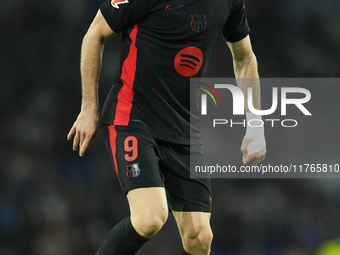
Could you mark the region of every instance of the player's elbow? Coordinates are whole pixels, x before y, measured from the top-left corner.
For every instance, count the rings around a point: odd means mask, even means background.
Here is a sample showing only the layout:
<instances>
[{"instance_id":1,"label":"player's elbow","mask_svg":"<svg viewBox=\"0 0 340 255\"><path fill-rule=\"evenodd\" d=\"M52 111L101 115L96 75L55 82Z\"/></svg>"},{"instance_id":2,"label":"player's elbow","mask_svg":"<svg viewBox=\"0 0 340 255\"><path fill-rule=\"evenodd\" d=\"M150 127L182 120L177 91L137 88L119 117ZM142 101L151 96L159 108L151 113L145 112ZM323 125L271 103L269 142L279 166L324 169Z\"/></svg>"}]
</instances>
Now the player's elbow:
<instances>
[{"instance_id":1,"label":"player's elbow","mask_svg":"<svg viewBox=\"0 0 340 255\"><path fill-rule=\"evenodd\" d=\"M251 52L251 53L244 57L239 59L235 59L233 60L234 66L234 68L237 74L243 70L251 68L252 69L256 69L257 71L258 65L257 58L253 52Z\"/></svg>"},{"instance_id":2,"label":"player's elbow","mask_svg":"<svg viewBox=\"0 0 340 255\"><path fill-rule=\"evenodd\" d=\"M248 60L245 60L249 62L247 63L254 65L258 65L257 59L256 56L252 50L249 55L246 59Z\"/></svg>"},{"instance_id":3,"label":"player's elbow","mask_svg":"<svg viewBox=\"0 0 340 255\"><path fill-rule=\"evenodd\" d=\"M257 59L253 51L250 51L245 54L242 55L242 57L236 58L233 59L235 65L240 67L252 65L257 65Z\"/></svg>"}]
</instances>

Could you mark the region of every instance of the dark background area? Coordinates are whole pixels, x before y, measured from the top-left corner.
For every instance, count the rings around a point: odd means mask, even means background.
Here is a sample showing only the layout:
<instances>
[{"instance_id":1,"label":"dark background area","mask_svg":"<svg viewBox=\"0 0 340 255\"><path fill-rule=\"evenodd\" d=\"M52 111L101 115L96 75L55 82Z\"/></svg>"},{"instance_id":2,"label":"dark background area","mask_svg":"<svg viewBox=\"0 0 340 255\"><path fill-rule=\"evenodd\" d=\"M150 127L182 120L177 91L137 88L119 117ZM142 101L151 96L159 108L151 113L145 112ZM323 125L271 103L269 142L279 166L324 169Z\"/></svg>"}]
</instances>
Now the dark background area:
<instances>
[{"instance_id":1,"label":"dark background area","mask_svg":"<svg viewBox=\"0 0 340 255\"><path fill-rule=\"evenodd\" d=\"M128 214L127 202L122 193L99 134L84 157L80 158L72 149L72 144L65 139L80 109L80 82L79 65L81 41L102 1L97 0L21 1L1 0L0 5L0 124L0 255L67 255L94 254L105 239L108 232L113 226ZM340 196L339 179L213 179L214 207L211 221L214 232L212 254L297 255L315 254L319 246L329 240L340 237ZM246 3L253 47L258 59L260 76L265 77L340 77L340 2L336 0L317 1L313 0L248 0ZM163 230L140 251L140 255L161 255L179 254L181 245L178 232L171 215ZM113 75L118 68L119 48L119 36L106 43L100 86L100 98L102 103L109 89ZM220 37L206 75L212 77L233 77L231 56L228 49ZM338 109L334 108L332 112L323 113L332 116L334 142L339 144L339 122ZM312 134L303 155L307 154L318 134L323 131L321 126L306 130L305 135ZM227 137L238 151L242 137ZM331 104L325 92L322 103ZM339 87L328 88L334 92L333 96L339 93ZM335 255L326 252L321 252L317 255ZM313 150L312 158L319 154ZM321 154L324 148L318 148Z\"/></svg>"}]
</instances>

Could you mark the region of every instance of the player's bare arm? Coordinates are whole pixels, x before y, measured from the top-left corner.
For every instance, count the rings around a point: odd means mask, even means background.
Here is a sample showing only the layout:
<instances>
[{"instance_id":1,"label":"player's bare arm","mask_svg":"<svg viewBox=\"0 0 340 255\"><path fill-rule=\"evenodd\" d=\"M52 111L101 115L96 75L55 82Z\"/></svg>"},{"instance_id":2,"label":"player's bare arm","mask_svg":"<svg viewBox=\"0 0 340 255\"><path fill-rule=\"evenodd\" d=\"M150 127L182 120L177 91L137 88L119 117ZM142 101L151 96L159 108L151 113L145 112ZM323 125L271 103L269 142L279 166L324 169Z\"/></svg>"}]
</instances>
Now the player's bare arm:
<instances>
[{"instance_id":1,"label":"player's bare arm","mask_svg":"<svg viewBox=\"0 0 340 255\"><path fill-rule=\"evenodd\" d=\"M260 87L256 55L253 52L249 36L248 36L243 39L237 42L231 43L227 42L232 54L234 67L234 71L238 86L242 90L245 97L245 109L248 115L250 111L247 104L248 100L248 88L251 87L252 88L253 104L254 108L260 110L261 107L260 102ZM246 138L244 138L241 146L241 150L243 154L243 163L246 165L256 165L263 161L265 157L266 153L266 148L264 138L261 144L257 141ZM261 148L257 149L255 153L249 153L249 146L252 142L252 148L256 145L260 144Z\"/></svg>"},{"instance_id":2,"label":"player's bare arm","mask_svg":"<svg viewBox=\"0 0 340 255\"><path fill-rule=\"evenodd\" d=\"M81 53L81 69L82 91L82 99L81 110L66 139L71 140L74 135L73 146L73 150L79 150L79 155L83 156L89 145L95 137L99 129L99 113L98 90L98 82L102 59L102 54L105 41L112 37L116 34L109 26L99 10L87 32L83 39Z\"/></svg>"}]
</instances>

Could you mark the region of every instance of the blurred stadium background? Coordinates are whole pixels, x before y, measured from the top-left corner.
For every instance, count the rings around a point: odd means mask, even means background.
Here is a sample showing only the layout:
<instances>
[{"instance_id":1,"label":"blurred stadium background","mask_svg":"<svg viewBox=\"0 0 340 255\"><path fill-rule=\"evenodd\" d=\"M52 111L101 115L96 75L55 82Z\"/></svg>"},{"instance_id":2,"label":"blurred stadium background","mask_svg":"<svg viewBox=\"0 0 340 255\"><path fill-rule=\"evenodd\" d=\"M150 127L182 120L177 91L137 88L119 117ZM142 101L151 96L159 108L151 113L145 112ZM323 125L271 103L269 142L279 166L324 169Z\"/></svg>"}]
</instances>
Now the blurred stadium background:
<instances>
[{"instance_id":1,"label":"blurred stadium background","mask_svg":"<svg viewBox=\"0 0 340 255\"><path fill-rule=\"evenodd\" d=\"M100 133L83 159L79 158L65 138L80 109L80 83L79 66L80 48L82 39L102 0L64 0L54 1L32 0L0 0L0 74L1 78L0 99L0 255L75 255L94 254L105 239L110 228L128 214L128 207L114 172L111 168ZM334 255L339 254L339 241L334 241L318 250L322 244L340 237L340 187L338 179L330 180L293 179L247 180L213 179L214 203L212 226L215 234L212 249L212 255L234 255ZM340 77L340 2L336 0L317 1L313 0L249 0L246 2L253 46L259 62L259 69L261 77ZM181 248L180 237L171 216L163 230L152 239L139 254L144 255L161 255L179 254ZM113 74L117 69L119 53L119 35L106 44L100 87L100 98L102 103L109 89ZM220 37L206 76L216 77L233 76L230 53ZM340 124L337 108L331 113L335 119L334 134L335 144L340 144L338 128ZM237 151L242 137L230 137L230 141ZM322 126L314 126L313 133L322 132ZM340 95L340 87L335 87L333 95ZM310 153L307 149L300 154L304 156ZM332 149L339 151L339 145ZM312 146L313 138L307 148Z\"/></svg>"}]
</instances>

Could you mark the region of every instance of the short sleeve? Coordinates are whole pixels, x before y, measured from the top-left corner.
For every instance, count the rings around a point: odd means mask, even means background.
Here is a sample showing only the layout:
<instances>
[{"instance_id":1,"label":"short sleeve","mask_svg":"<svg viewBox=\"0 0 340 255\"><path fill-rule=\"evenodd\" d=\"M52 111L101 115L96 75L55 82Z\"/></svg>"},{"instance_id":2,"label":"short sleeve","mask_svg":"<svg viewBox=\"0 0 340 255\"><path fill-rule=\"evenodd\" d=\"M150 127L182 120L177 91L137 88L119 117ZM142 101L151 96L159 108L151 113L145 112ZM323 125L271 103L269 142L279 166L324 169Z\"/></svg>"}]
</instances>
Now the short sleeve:
<instances>
[{"instance_id":1,"label":"short sleeve","mask_svg":"<svg viewBox=\"0 0 340 255\"><path fill-rule=\"evenodd\" d=\"M224 26L222 31L222 35L226 41L231 42L236 42L241 40L246 37L249 33L250 32L250 28L249 28L246 16L245 5L244 0L233 0L233 4L231 8L230 14Z\"/></svg>"},{"instance_id":2,"label":"short sleeve","mask_svg":"<svg viewBox=\"0 0 340 255\"><path fill-rule=\"evenodd\" d=\"M141 0L107 0L101 5L100 10L105 19L112 30L117 33L121 31L132 27L146 18L149 13L150 7L151 5L149 1Z\"/></svg>"}]
</instances>

